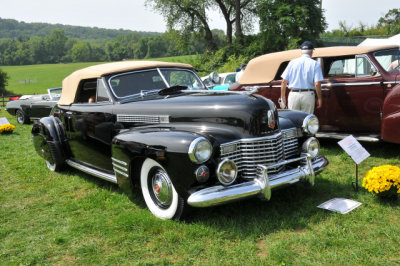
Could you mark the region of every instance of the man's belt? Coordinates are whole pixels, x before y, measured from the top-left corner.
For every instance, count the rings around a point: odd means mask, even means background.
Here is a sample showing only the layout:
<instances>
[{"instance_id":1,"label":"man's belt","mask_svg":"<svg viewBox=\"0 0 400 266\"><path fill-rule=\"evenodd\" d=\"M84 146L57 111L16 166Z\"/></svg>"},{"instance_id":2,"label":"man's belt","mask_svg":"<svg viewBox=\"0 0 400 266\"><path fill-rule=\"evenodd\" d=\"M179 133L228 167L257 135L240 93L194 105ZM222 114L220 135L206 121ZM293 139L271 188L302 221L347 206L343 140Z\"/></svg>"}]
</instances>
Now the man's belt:
<instances>
[{"instance_id":1,"label":"man's belt","mask_svg":"<svg viewBox=\"0 0 400 266\"><path fill-rule=\"evenodd\" d=\"M314 91L314 89L290 89L290 91L295 92L307 92Z\"/></svg>"}]
</instances>

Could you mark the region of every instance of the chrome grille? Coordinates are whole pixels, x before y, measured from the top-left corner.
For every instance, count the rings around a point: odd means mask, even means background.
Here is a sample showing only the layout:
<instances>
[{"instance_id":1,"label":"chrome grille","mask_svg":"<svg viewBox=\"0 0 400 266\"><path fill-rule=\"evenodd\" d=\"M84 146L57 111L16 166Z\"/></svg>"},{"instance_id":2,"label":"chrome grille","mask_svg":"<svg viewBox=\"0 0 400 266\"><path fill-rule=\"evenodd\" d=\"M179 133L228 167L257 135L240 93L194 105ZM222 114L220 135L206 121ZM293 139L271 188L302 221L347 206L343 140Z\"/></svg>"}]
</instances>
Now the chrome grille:
<instances>
[{"instance_id":1,"label":"chrome grille","mask_svg":"<svg viewBox=\"0 0 400 266\"><path fill-rule=\"evenodd\" d=\"M298 137L301 136L296 128L292 128L294 129L282 130L282 133L284 137L283 142L285 155L285 159L291 158L292 157L298 155L299 151Z\"/></svg>"},{"instance_id":2,"label":"chrome grille","mask_svg":"<svg viewBox=\"0 0 400 266\"><path fill-rule=\"evenodd\" d=\"M169 123L169 116L159 115L129 115L117 114L117 121L120 122L137 123L152 124L165 123Z\"/></svg>"},{"instance_id":3,"label":"chrome grille","mask_svg":"<svg viewBox=\"0 0 400 266\"><path fill-rule=\"evenodd\" d=\"M286 158L288 158L298 153L298 148L297 135L297 131L293 132L288 130L287 131L264 137L251 139L243 139L233 142L223 144L220 146L221 156L224 159L229 159L233 161L237 164L239 171L239 175L244 178L253 178L256 176L257 166L259 164L267 166L282 161ZM268 169L268 174L274 174L282 170L283 166Z\"/></svg>"}]
</instances>

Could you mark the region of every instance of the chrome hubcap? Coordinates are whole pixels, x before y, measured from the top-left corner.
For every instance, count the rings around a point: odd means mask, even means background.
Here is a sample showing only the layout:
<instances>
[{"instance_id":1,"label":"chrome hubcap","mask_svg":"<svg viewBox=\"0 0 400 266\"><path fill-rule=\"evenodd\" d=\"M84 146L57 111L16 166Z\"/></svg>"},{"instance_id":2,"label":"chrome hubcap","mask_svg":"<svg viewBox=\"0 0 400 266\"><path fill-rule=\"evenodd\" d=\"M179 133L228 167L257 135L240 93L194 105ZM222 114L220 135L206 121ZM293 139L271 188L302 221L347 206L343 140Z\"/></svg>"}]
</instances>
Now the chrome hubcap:
<instances>
[{"instance_id":1,"label":"chrome hubcap","mask_svg":"<svg viewBox=\"0 0 400 266\"><path fill-rule=\"evenodd\" d=\"M154 173L152 180L152 188L155 200L157 201L157 204L163 207L167 207L171 205L172 199L172 185L170 180L168 176L164 171L158 170Z\"/></svg>"},{"instance_id":2,"label":"chrome hubcap","mask_svg":"<svg viewBox=\"0 0 400 266\"><path fill-rule=\"evenodd\" d=\"M22 124L23 122L23 116L19 111L17 114L17 119L18 123Z\"/></svg>"}]
</instances>

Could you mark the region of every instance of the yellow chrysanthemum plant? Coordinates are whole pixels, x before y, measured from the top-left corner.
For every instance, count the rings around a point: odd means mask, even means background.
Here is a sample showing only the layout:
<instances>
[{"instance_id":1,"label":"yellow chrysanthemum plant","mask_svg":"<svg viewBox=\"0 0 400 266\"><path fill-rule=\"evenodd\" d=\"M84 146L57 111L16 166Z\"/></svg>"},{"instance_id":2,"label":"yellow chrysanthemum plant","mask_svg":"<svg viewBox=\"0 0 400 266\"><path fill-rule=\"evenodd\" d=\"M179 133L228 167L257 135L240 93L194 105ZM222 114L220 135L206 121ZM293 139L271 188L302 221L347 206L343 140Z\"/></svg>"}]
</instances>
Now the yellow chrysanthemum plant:
<instances>
[{"instance_id":1,"label":"yellow chrysanthemum plant","mask_svg":"<svg viewBox=\"0 0 400 266\"><path fill-rule=\"evenodd\" d=\"M10 134L14 131L15 127L14 125L8 124L4 124L0 126L0 135Z\"/></svg>"},{"instance_id":2,"label":"yellow chrysanthemum plant","mask_svg":"<svg viewBox=\"0 0 400 266\"><path fill-rule=\"evenodd\" d=\"M370 170L367 173L363 180L362 186L370 192L372 192L381 197L393 197L397 198L400 193L400 168L396 166L388 165L381 165L383 166L374 167Z\"/></svg>"}]
</instances>

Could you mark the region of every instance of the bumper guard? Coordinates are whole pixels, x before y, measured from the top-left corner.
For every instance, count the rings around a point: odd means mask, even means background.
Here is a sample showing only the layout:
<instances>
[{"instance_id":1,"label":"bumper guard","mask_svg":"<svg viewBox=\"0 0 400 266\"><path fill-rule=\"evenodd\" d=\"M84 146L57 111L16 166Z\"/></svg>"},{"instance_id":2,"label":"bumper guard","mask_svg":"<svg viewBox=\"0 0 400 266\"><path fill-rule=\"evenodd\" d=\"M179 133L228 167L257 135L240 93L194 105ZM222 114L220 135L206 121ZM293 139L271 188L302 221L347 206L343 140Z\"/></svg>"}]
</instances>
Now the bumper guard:
<instances>
[{"instance_id":1,"label":"bumper guard","mask_svg":"<svg viewBox=\"0 0 400 266\"><path fill-rule=\"evenodd\" d=\"M218 205L254 196L259 196L262 198L269 200L271 197L271 190L287 185L296 183L300 181L314 185L315 179L315 174L323 170L328 164L328 160L323 156L319 156L313 159L309 154L302 154L299 158L291 159L269 166L257 165L257 175L253 180L246 182L225 187L221 185L211 187L199 190L190 195L188 199L188 205L195 207L206 207ZM268 168L276 167L289 164L300 160L302 164L296 168L281 172L277 174L268 176L267 172Z\"/></svg>"}]
</instances>

